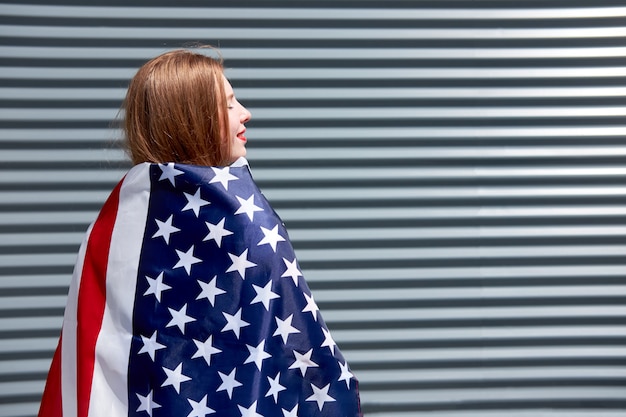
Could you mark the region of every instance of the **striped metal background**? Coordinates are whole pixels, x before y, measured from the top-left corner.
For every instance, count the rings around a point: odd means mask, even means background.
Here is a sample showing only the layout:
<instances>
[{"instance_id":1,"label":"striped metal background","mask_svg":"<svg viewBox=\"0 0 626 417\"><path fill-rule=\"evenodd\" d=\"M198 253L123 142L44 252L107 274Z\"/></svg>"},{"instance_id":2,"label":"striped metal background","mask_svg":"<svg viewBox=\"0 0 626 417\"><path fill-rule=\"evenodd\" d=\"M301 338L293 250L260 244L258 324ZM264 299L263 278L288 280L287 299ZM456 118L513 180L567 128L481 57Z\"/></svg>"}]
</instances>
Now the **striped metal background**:
<instances>
[{"instance_id":1,"label":"striped metal background","mask_svg":"<svg viewBox=\"0 0 626 417\"><path fill-rule=\"evenodd\" d=\"M28 1L0 6L0 416L34 416L60 327L66 292L78 244L107 194L129 166L109 124L116 115L128 80L148 58L192 40L221 46L237 96L251 111L249 157L256 179L288 227L305 274L332 332L361 382L363 406L367 416L622 416L626 411L626 7L625 1L277 1L183 2L185 7L162 1L89 1Z\"/></svg>"}]
</instances>

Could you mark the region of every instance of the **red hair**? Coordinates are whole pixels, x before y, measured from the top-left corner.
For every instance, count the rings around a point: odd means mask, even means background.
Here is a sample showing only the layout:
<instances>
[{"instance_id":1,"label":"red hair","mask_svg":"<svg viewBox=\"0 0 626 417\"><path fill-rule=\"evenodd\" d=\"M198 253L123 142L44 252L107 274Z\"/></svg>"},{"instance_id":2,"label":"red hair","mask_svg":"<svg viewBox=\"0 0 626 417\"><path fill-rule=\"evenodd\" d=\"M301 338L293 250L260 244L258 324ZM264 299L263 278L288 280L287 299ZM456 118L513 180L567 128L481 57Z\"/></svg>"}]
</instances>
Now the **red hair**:
<instances>
[{"instance_id":1,"label":"red hair","mask_svg":"<svg viewBox=\"0 0 626 417\"><path fill-rule=\"evenodd\" d=\"M158 56L149 61L141 67L131 81L123 104L124 116L124 127L128 152L134 164L145 162L162 163L173 162L212 166L227 165L229 161L231 145L229 140L225 139L228 125L227 105L224 90L222 60L186 50L174 50Z\"/></svg>"}]
</instances>

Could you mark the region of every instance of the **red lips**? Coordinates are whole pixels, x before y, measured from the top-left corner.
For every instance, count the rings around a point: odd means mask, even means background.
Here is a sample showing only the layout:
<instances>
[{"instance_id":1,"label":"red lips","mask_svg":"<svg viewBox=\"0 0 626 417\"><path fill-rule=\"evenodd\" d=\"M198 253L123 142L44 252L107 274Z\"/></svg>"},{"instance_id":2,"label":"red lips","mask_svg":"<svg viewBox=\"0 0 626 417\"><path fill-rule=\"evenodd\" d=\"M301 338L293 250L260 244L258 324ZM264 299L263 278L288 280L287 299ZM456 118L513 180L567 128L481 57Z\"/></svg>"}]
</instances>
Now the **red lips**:
<instances>
[{"instance_id":1,"label":"red lips","mask_svg":"<svg viewBox=\"0 0 626 417\"><path fill-rule=\"evenodd\" d=\"M237 136L238 138L244 142L247 142L247 137L246 139L245 132L246 131L244 128L244 130L238 133Z\"/></svg>"}]
</instances>

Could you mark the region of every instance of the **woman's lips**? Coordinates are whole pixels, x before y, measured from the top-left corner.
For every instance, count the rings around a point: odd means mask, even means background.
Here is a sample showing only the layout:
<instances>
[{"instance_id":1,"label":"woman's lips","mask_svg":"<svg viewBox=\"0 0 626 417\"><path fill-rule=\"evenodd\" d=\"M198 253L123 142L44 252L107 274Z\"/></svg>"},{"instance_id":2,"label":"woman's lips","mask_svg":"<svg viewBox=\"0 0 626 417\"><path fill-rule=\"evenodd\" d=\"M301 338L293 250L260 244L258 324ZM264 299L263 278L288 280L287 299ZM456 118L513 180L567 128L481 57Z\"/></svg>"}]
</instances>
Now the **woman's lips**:
<instances>
[{"instance_id":1,"label":"woman's lips","mask_svg":"<svg viewBox=\"0 0 626 417\"><path fill-rule=\"evenodd\" d=\"M247 139L245 135L245 130L243 130L243 131L237 134L237 137L244 142L247 142Z\"/></svg>"}]
</instances>

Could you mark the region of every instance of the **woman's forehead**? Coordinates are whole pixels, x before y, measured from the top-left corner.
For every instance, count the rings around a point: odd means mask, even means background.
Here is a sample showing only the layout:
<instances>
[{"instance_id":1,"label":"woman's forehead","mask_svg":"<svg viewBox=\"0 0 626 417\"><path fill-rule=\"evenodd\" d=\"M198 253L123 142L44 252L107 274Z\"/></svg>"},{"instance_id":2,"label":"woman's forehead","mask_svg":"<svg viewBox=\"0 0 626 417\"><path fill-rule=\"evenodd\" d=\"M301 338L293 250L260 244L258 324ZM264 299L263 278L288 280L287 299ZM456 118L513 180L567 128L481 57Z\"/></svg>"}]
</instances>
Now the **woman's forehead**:
<instances>
[{"instance_id":1,"label":"woman's forehead","mask_svg":"<svg viewBox=\"0 0 626 417\"><path fill-rule=\"evenodd\" d=\"M227 78L225 76L221 77L223 78L224 89L226 96L231 95L234 93L231 85Z\"/></svg>"}]
</instances>

